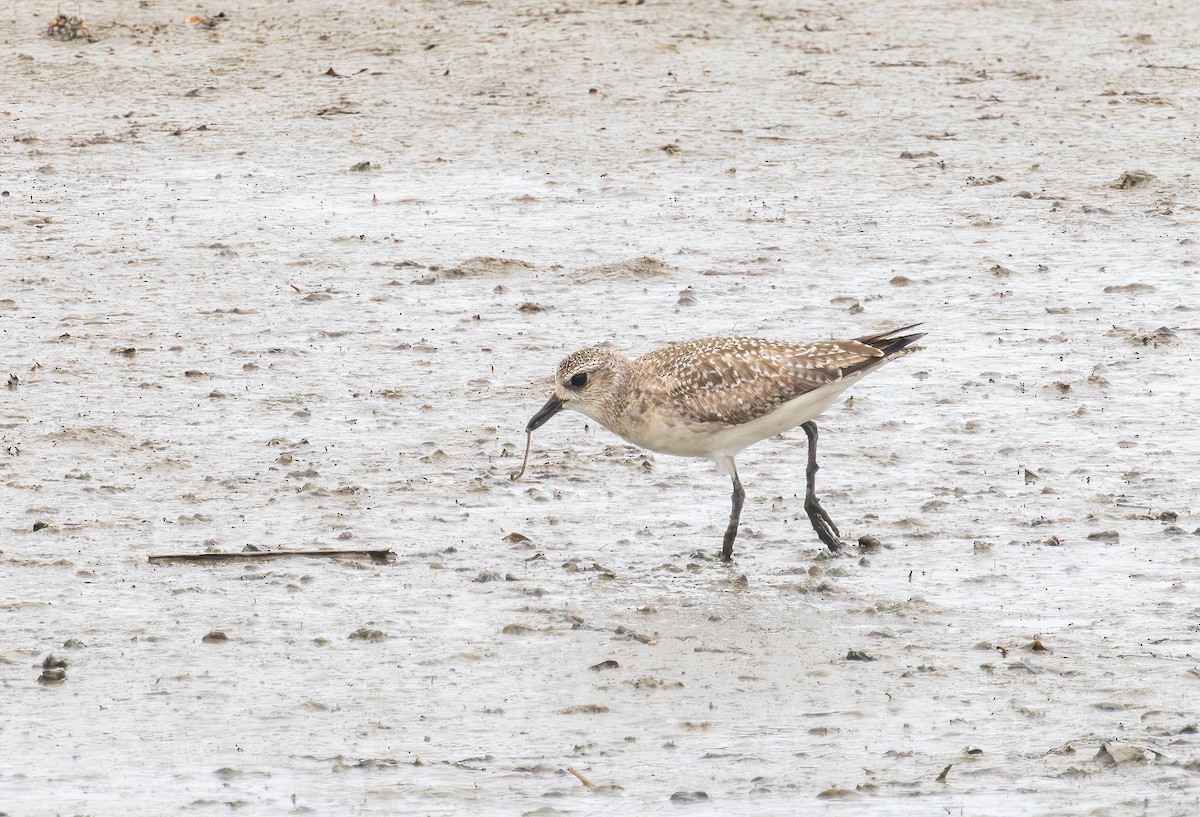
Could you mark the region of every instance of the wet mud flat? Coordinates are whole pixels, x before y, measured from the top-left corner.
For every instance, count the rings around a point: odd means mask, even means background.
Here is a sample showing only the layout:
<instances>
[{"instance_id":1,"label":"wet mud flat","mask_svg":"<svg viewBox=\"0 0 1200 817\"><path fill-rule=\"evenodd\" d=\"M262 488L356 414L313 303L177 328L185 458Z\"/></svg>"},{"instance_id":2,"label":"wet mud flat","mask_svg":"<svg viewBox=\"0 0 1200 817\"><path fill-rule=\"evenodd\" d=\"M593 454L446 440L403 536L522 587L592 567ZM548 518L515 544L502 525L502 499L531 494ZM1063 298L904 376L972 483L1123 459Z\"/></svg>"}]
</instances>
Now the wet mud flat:
<instances>
[{"instance_id":1,"label":"wet mud flat","mask_svg":"<svg viewBox=\"0 0 1200 817\"><path fill-rule=\"evenodd\" d=\"M18 1L0 12L0 381L0 811L10 814L126 813L513 814L748 813L1195 814L1200 770L1196 504L1200 440L1190 422L1197 377L1196 23L1180 8L1132 3L900 4L466 3L332 8L309 2L184 9L149 3L92 2L49 31L55 9ZM508 480L560 356L600 340L635 355L673 340L730 333L797 339L858 335L923 320L926 348L864 381L821 419L821 500L849 538L874 536L880 544L831 559L803 516L805 435L796 431L746 450L738 464L748 494L733 566L715 559L728 510L728 481L706 464L643 453L574 415L540 428L525 479ZM394 557L244 559L227 563L151 563L149 557L247 548L392 552Z\"/></svg>"}]
</instances>

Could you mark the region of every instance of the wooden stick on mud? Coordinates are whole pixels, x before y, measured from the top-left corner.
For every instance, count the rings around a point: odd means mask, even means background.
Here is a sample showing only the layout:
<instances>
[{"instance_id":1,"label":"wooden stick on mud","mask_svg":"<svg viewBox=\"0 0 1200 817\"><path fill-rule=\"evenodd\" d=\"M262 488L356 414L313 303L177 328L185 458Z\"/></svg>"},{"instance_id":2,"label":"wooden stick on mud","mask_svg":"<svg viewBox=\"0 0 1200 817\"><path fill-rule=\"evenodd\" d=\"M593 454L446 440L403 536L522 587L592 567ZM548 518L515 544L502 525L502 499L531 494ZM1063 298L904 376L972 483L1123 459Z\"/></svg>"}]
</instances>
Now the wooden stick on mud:
<instances>
[{"instance_id":1,"label":"wooden stick on mud","mask_svg":"<svg viewBox=\"0 0 1200 817\"><path fill-rule=\"evenodd\" d=\"M596 785L571 766L567 766L567 771L579 779L581 783L590 789L595 789Z\"/></svg>"},{"instance_id":2,"label":"wooden stick on mud","mask_svg":"<svg viewBox=\"0 0 1200 817\"><path fill-rule=\"evenodd\" d=\"M266 560L300 556L309 557L368 557L376 562L390 562L395 560L395 553L389 549L349 549L345 550L296 550L274 551L216 552L181 554L163 554L147 556L150 563L186 562L197 563L201 562L244 561Z\"/></svg>"}]
</instances>

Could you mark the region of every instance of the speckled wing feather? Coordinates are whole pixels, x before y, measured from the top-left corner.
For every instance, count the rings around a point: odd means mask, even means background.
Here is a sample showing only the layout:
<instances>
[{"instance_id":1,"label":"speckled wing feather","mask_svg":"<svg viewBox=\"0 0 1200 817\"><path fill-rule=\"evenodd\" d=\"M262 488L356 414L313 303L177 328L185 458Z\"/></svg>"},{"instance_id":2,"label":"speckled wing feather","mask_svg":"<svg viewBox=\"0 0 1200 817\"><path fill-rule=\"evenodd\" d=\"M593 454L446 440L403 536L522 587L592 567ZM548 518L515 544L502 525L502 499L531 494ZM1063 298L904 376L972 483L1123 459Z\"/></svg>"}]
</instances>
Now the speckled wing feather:
<instances>
[{"instance_id":1,"label":"speckled wing feather","mask_svg":"<svg viewBox=\"0 0 1200 817\"><path fill-rule=\"evenodd\" d=\"M637 361L637 367L643 373L633 386L636 391L666 394L690 421L701 424L714 423L726 425L742 424L762 416L801 395L840 378L845 370L858 370L885 355L883 351L856 340L824 341L806 344L796 344L753 338L716 337L673 345L648 353Z\"/></svg>"}]
</instances>

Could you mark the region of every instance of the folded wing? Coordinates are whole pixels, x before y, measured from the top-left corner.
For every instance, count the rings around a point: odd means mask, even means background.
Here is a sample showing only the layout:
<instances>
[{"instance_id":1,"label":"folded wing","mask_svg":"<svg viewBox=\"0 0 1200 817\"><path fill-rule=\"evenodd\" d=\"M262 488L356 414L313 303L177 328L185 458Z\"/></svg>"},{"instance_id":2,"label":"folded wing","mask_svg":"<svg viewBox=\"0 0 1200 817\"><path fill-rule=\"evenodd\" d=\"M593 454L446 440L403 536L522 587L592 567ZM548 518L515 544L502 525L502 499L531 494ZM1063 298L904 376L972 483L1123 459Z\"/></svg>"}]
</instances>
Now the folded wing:
<instances>
[{"instance_id":1,"label":"folded wing","mask_svg":"<svg viewBox=\"0 0 1200 817\"><path fill-rule=\"evenodd\" d=\"M691 421L701 424L737 425L751 421L808 392L882 361L886 352L858 340L822 341L805 345L751 338L709 338L669 347L650 353L647 357L662 356L660 363L667 372L654 384L644 384L649 390L665 390Z\"/></svg>"}]
</instances>

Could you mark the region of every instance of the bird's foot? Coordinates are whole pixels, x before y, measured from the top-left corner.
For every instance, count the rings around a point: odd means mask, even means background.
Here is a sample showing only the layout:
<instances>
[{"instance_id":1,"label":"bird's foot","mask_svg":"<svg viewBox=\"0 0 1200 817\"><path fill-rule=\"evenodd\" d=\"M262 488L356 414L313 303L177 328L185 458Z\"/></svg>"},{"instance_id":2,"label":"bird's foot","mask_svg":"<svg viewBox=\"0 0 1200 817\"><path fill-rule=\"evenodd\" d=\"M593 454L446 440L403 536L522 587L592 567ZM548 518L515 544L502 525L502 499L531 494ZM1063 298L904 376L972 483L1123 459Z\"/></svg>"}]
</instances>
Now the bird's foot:
<instances>
[{"instance_id":1,"label":"bird's foot","mask_svg":"<svg viewBox=\"0 0 1200 817\"><path fill-rule=\"evenodd\" d=\"M822 507L819 502L814 499L805 503L805 509L814 530L819 538L831 552L837 553L841 551L844 543L839 539L839 531L836 525Z\"/></svg>"}]
</instances>

